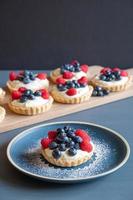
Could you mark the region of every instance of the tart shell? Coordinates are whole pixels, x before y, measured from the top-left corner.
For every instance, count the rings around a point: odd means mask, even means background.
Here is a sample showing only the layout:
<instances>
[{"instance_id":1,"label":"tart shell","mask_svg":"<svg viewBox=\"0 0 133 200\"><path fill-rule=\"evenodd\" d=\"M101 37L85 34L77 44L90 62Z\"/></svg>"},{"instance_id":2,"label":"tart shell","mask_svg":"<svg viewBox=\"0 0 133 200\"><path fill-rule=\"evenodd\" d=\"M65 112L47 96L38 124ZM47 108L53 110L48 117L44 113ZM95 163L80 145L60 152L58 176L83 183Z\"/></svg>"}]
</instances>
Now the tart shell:
<instances>
[{"instance_id":1,"label":"tart shell","mask_svg":"<svg viewBox=\"0 0 133 200\"><path fill-rule=\"evenodd\" d=\"M4 108L0 106L0 122L3 121L3 120L5 117L6 112Z\"/></svg>"},{"instance_id":2,"label":"tart shell","mask_svg":"<svg viewBox=\"0 0 133 200\"><path fill-rule=\"evenodd\" d=\"M103 82L99 80L98 80L95 78L96 76L92 78L90 82L91 85L95 86L99 86L105 89L109 90L113 92L118 92L123 91L130 87L132 83L133 79L133 77L132 76L128 76L128 79L126 83L118 85L107 85Z\"/></svg>"},{"instance_id":3,"label":"tart shell","mask_svg":"<svg viewBox=\"0 0 133 200\"><path fill-rule=\"evenodd\" d=\"M92 86L88 86L89 88L88 92L83 95L79 97L68 98L64 97L61 95L60 94L56 89L52 89L51 92L51 94L55 101L66 104L76 104L89 100L89 99L91 96L93 89L93 87Z\"/></svg>"},{"instance_id":4,"label":"tart shell","mask_svg":"<svg viewBox=\"0 0 133 200\"><path fill-rule=\"evenodd\" d=\"M35 115L45 112L51 108L53 102L53 98L50 96L49 100L46 104L39 106L34 107L30 107L18 106L12 105L12 101L9 102L8 105L10 109L11 110L16 113L18 114L25 115Z\"/></svg>"}]
</instances>

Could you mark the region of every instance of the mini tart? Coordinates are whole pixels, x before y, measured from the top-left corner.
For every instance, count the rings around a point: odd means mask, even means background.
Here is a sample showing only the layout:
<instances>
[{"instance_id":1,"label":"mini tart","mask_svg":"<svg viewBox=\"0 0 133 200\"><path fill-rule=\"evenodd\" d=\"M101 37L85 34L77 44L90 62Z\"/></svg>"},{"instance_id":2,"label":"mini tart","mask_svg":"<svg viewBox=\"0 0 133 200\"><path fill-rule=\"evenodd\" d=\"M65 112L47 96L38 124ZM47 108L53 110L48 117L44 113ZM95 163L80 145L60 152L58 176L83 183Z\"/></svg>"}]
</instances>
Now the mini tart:
<instances>
[{"instance_id":1,"label":"mini tart","mask_svg":"<svg viewBox=\"0 0 133 200\"><path fill-rule=\"evenodd\" d=\"M0 89L0 99L3 99L5 95L5 91L1 88Z\"/></svg>"},{"instance_id":2,"label":"mini tart","mask_svg":"<svg viewBox=\"0 0 133 200\"><path fill-rule=\"evenodd\" d=\"M88 161L92 156L94 152L94 145L92 144L93 145L93 149L90 153L80 150L79 151L81 154L81 156L76 155L73 157L69 157L69 159L68 159L63 155L62 154L61 158L57 159L53 158L53 156L51 154L52 151L48 148L46 149L42 149L42 151L41 152L45 159L50 163L57 166L66 167L71 167L80 165Z\"/></svg>"},{"instance_id":3,"label":"mini tart","mask_svg":"<svg viewBox=\"0 0 133 200\"><path fill-rule=\"evenodd\" d=\"M3 120L5 117L6 112L4 108L0 106L0 122L3 121Z\"/></svg>"},{"instance_id":4,"label":"mini tart","mask_svg":"<svg viewBox=\"0 0 133 200\"><path fill-rule=\"evenodd\" d=\"M109 82L107 81L100 80L99 76L101 75L96 75L91 79L90 84L95 87L95 86L99 86L103 88L104 89L114 92L118 92L123 91L127 89L131 86L133 79L133 77L129 75L125 76L121 76L121 80L116 80L118 81L114 80Z\"/></svg>"},{"instance_id":5,"label":"mini tart","mask_svg":"<svg viewBox=\"0 0 133 200\"><path fill-rule=\"evenodd\" d=\"M45 88L48 88L49 86L49 82L47 78L46 79L46 74L44 73L32 74L35 76L35 80L30 80L30 82L29 83L25 83L22 81L20 81L18 77L20 77L22 76L18 74L23 72L19 72L17 75L15 72L10 72L9 76L9 80L7 82L7 84L6 84L10 92L16 91L17 90L21 87L26 87L24 88L30 89L34 91Z\"/></svg>"},{"instance_id":6,"label":"mini tart","mask_svg":"<svg viewBox=\"0 0 133 200\"><path fill-rule=\"evenodd\" d=\"M37 97L36 96L34 100L32 100L28 99L27 102L20 103L20 99L13 99L11 98L10 102L8 103L9 109L18 114L25 115L35 115L45 112L51 108L53 102L53 98L50 96L46 99L45 99L41 96Z\"/></svg>"},{"instance_id":7,"label":"mini tart","mask_svg":"<svg viewBox=\"0 0 133 200\"><path fill-rule=\"evenodd\" d=\"M74 96L69 96L65 94L64 96L64 92L62 92L58 91L57 87L55 86L52 88L51 93L51 94L55 101L66 104L76 104L81 103L85 101L89 100L90 96L91 97L93 89L93 87L89 85L89 86L87 85L86 87L88 88L86 92L80 96L72 95Z\"/></svg>"},{"instance_id":8,"label":"mini tart","mask_svg":"<svg viewBox=\"0 0 133 200\"><path fill-rule=\"evenodd\" d=\"M76 80L82 77L83 76L89 77L88 76L88 68L89 70L88 65L81 65L81 68L79 72L71 72L68 70L65 71L68 72L69 72L73 74L73 77L68 78L64 78L63 75L63 73L61 73L61 68L57 68L50 73L50 78L54 84L55 82L56 84L56 80L60 77L62 77L66 80L74 80L75 79ZM76 60L75 62L77 62Z\"/></svg>"}]
</instances>

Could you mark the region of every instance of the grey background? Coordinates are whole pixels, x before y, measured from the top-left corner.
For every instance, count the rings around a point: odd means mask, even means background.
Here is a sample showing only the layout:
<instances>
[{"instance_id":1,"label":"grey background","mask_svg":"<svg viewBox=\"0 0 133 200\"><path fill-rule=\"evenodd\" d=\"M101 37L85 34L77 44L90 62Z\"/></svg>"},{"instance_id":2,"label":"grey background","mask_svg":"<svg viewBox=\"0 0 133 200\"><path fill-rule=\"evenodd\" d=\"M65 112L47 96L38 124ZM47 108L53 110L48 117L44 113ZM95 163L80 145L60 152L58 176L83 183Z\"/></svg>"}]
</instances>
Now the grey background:
<instances>
[{"instance_id":1,"label":"grey background","mask_svg":"<svg viewBox=\"0 0 133 200\"><path fill-rule=\"evenodd\" d=\"M131 0L62 0L11 0L1 0L0 3L0 69L12 68L16 69L20 68L43 69L51 69L64 63L68 63L73 59L77 59L82 63L87 63L90 65L96 64L103 65L119 66L122 68L132 67L133 61L133 25L133 1Z\"/></svg>"},{"instance_id":2,"label":"grey background","mask_svg":"<svg viewBox=\"0 0 133 200\"><path fill-rule=\"evenodd\" d=\"M107 200L126 200L132 200L133 192L132 188L133 180L132 165L133 167L133 158L132 154L133 146L132 122L133 116L133 97L113 103L112 103L92 109L80 112L55 119L47 122L63 121L67 120L84 121L96 123L106 126L115 130L119 132L126 138L130 145L131 149L131 155L127 163L120 169L114 173L108 176L92 181L84 183L74 184L58 184L43 182L32 178L22 174L15 169L11 165L8 161L6 155L6 149L9 142L12 138L23 130L25 130L27 127L3 133L0 133L0 196L0 200L40 200L44 199L53 200L69 200L67 199L79 200L83 199L86 200L90 199L95 200L100 200L98 199ZM1 72L0 85L5 85L7 78L7 72Z\"/></svg>"}]
</instances>

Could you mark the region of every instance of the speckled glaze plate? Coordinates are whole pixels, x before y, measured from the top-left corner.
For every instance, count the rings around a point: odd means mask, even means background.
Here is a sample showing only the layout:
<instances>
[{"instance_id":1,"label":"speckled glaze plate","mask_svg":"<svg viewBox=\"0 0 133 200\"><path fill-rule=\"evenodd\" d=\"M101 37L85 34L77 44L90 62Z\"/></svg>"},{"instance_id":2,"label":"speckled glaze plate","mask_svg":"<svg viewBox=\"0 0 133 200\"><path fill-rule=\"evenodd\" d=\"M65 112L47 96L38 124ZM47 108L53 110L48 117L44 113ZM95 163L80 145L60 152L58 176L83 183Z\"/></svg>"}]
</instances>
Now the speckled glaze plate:
<instances>
[{"instance_id":1,"label":"speckled glaze plate","mask_svg":"<svg viewBox=\"0 0 133 200\"><path fill-rule=\"evenodd\" d=\"M88 180L93 179L107 175L115 171L124 165L129 158L130 150L129 144L127 142L120 134L108 128L98 125L90 123L82 122L78 122L68 121L66 122L62 122L50 123L37 126L26 130L21 133L14 138L9 144L7 150L7 155L9 160L12 165L20 171L26 174L39 179L54 182L67 183L87 181ZM40 150L40 140L45 136L47 136L47 132L50 130L58 129L56 128L67 126L65 125L69 125L77 129L80 128L88 131L90 135L95 146L95 152L92 157L89 161L79 166L75 167L67 168L57 167L48 163L41 155Z\"/></svg>"}]
</instances>

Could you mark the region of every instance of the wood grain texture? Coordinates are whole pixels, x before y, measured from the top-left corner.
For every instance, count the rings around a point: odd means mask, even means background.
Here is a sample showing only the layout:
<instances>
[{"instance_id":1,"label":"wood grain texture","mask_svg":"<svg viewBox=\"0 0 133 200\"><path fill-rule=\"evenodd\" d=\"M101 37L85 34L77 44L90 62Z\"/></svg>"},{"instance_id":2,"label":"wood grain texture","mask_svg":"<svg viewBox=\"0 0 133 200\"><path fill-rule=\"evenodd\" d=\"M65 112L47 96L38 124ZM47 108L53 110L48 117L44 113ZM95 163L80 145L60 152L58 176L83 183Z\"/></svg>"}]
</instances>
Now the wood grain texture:
<instances>
[{"instance_id":1,"label":"wood grain texture","mask_svg":"<svg viewBox=\"0 0 133 200\"><path fill-rule=\"evenodd\" d=\"M54 102L53 106L52 106L51 110L48 111L39 115L33 116L26 116L18 115L10 111L7 104L8 100L8 93L5 98L1 103L6 109L6 116L2 123L0 123L0 132L3 132L26 126L40 122L46 121L52 119L62 116L88 109L98 106L106 104L112 102L127 98L133 96L133 83L132 86L127 90L122 92L112 93L110 95L103 97L91 97L89 101L78 104L73 105L69 104L62 104ZM102 68L99 66L92 66L94 67L90 67L90 72L91 76L92 76L98 72ZM133 68L128 70L130 74L132 74L133 76Z\"/></svg>"}]
</instances>

